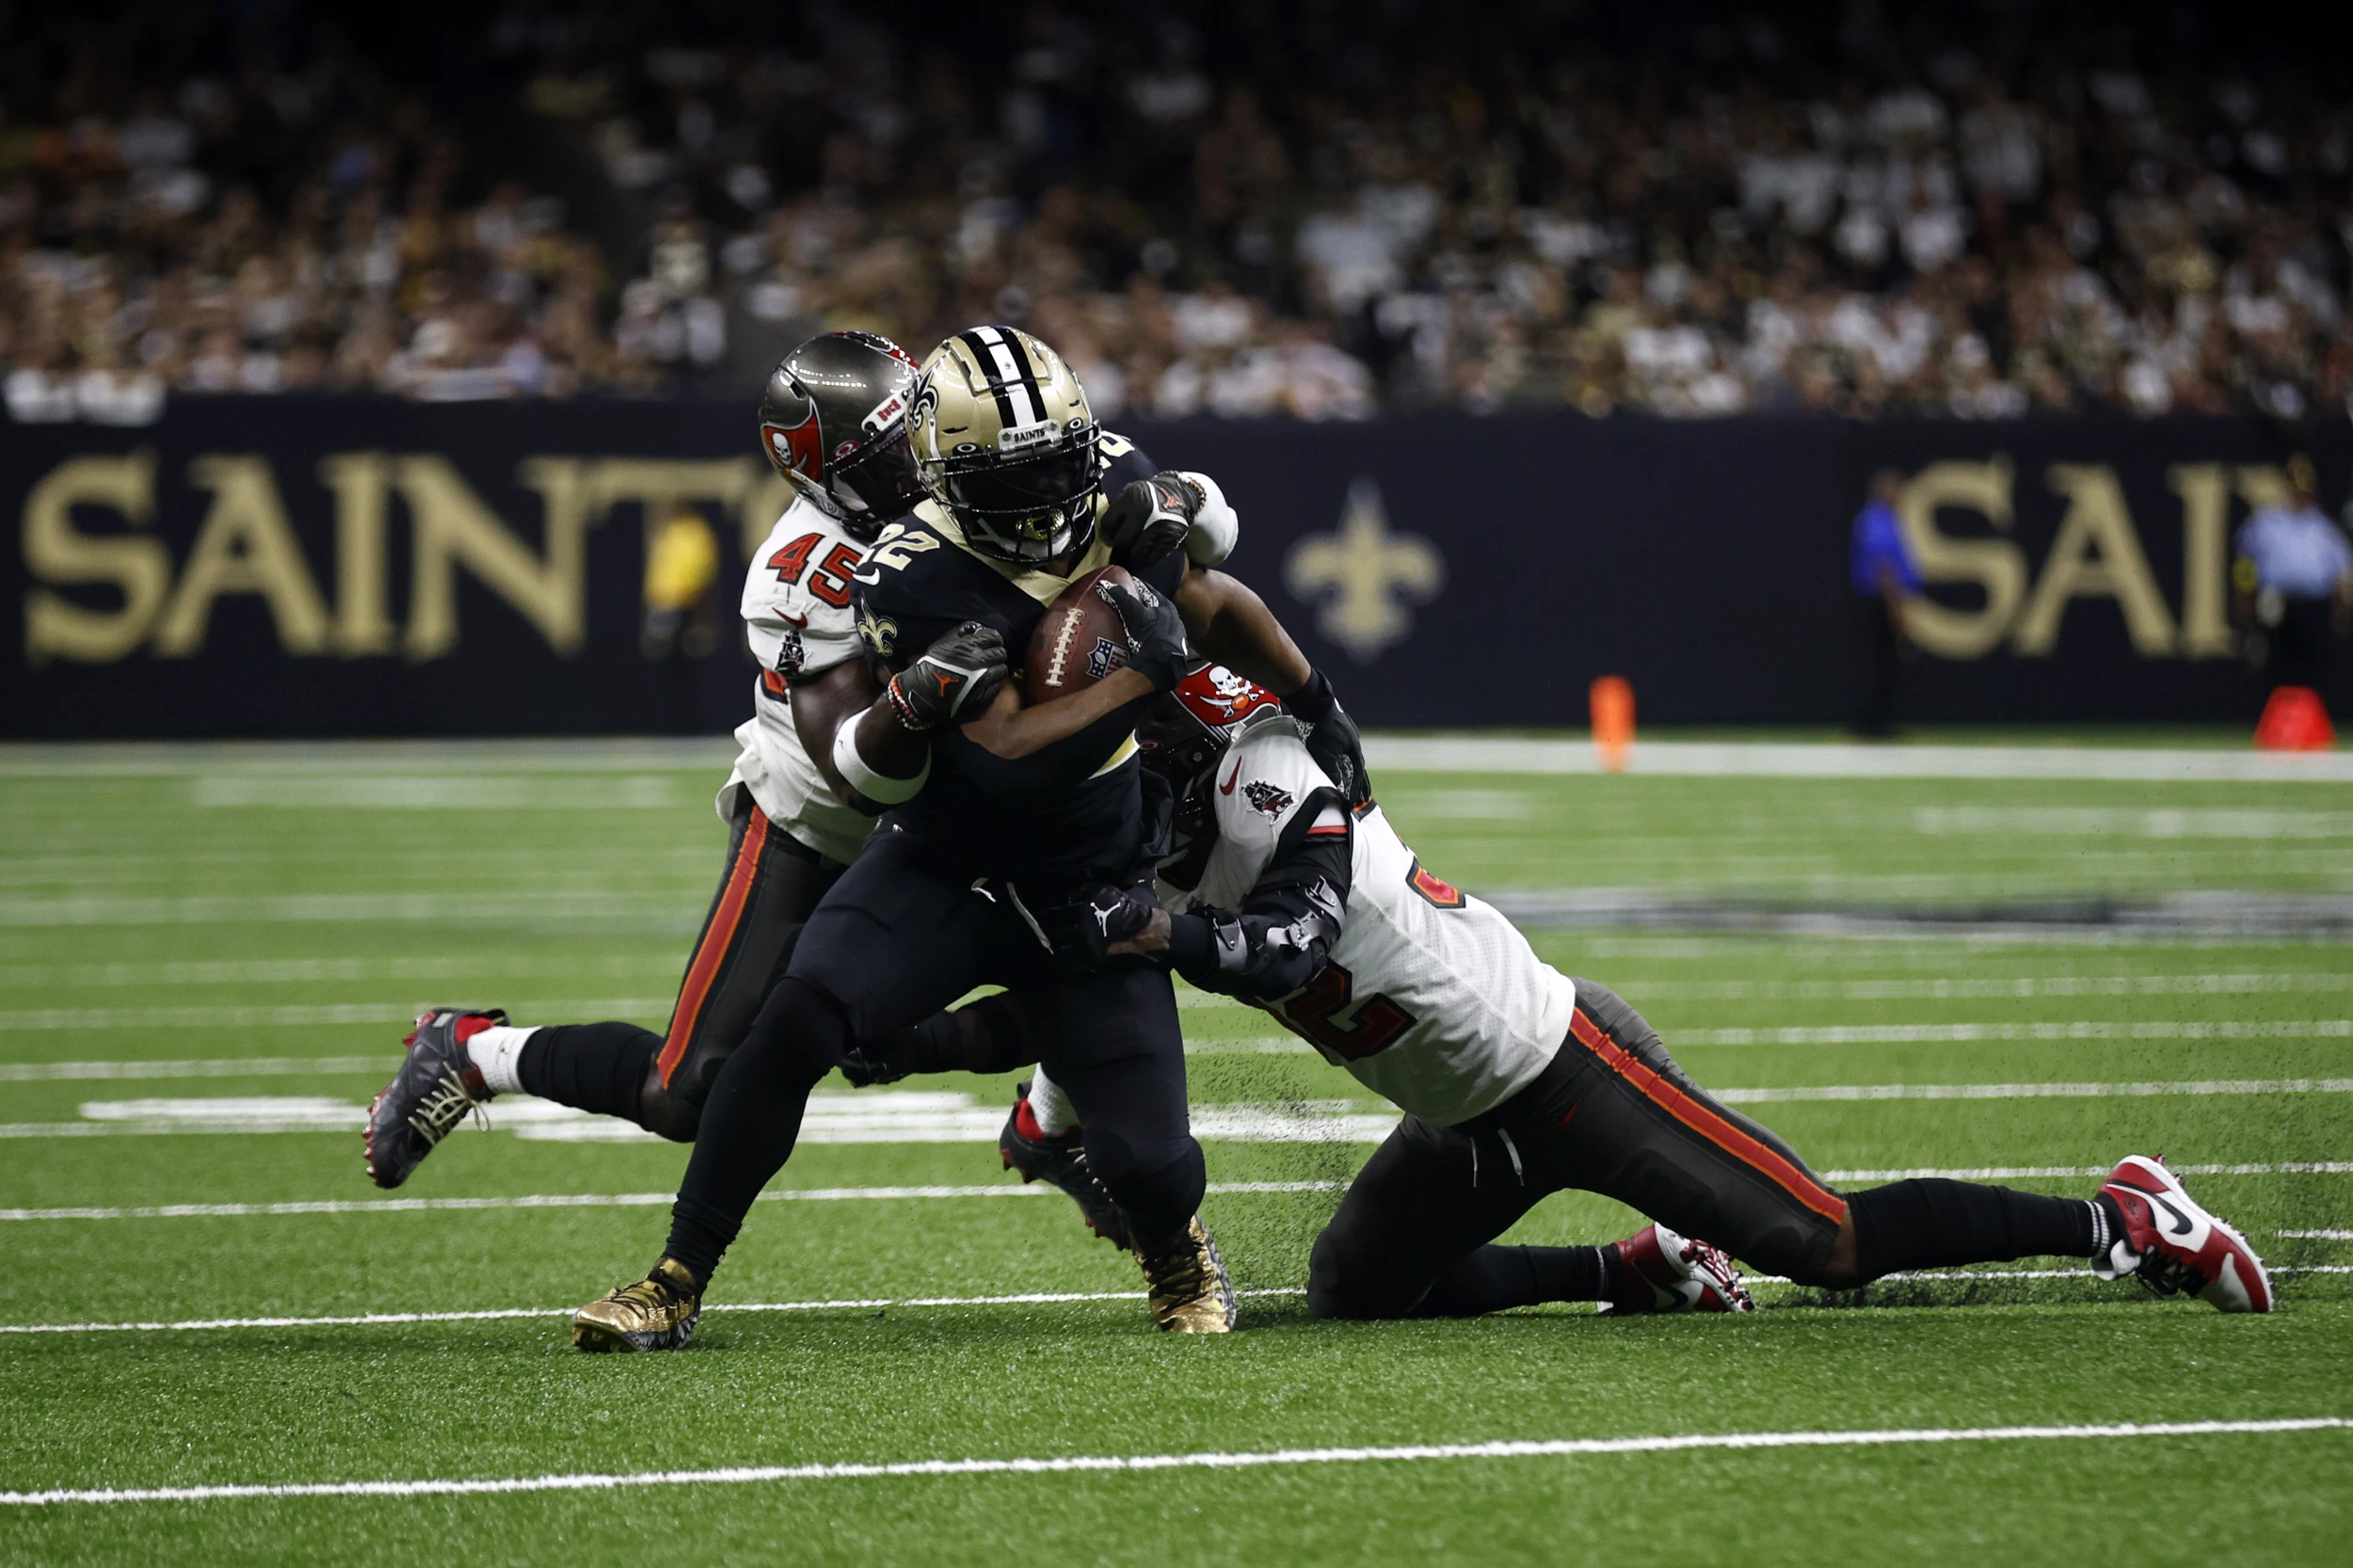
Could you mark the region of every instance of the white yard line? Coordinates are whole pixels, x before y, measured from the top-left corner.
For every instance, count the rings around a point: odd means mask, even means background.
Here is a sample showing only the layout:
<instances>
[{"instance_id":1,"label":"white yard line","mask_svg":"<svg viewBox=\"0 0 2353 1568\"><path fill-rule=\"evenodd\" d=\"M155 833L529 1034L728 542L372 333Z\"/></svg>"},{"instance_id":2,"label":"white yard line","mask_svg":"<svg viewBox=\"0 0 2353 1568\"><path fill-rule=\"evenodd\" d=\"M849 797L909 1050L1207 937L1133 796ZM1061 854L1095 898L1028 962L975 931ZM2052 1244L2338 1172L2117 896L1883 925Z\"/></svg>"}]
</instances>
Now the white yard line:
<instances>
[{"instance_id":1,"label":"white yard line","mask_svg":"<svg viewBox=\"0 0 2353 1568\"><path fill-rule=\"evenodd\" d=\"M43 1208L0 1208L0 1223L20 1221L208 1218L545 1208L665 1207L676 1201L675 1192L433 1198L400 1198L112 1207L99 1206ZM987 1185L920 1185L773 1190L760 1194L759 1202L904 1201L1043 1197L1059 1192L1047 1184L1020 1184L1010 1181ZM1208 1193L1234 1195L1341 1191L1347 1184L1337 1181L1209 1182Z\"/></svg>"},{"instance_id":2,"label":"white yard line","mask_svg":"<svg viewBox=\"0 0 2353 1568\"><path fill-rule=\"evenodd\" d=\"M189 1060L107 1060L0 1064L0 1082L88 1080L207 1079L227 1077L389 1073L402 1059L395 1053L362 1056L299 1058L291 1057Z\"/></svg>"},{"instance_id":3,"label":"white yard line","mask_svg":"<svg viewBox=\"0 0 2353 1568\"><path fill-rule=\"evenodd\" d=\"M122 896L88 894L0 897L0 927L176 925L456 922L466 924L536 924L683 927L691 933L703 915L701 901L632 899L607 889L591 892L461 894L380 893L260 895Z\"/></svg>"},{"instance_id":4,"label":"white yard line","mask_svg":"<svg viewBox=\"0 0 2353 1568\"><path fill-rule=\"evenodd\" d=\"M1691 980L1614 976L1608 982L1613 990L1646 1000L2022 1000L2063 998L2353 992L2353 973L2264 973L2239 972L2172 975L2056 976L2008 978L1929 978L1833 981L1822 980Z\"/></svg>"},{"instance_id":5,"label":"white yard line","mask_svg":"<svg viewBox=\"0 0 2353 1568\"><path fill-rule=\"evenodd\" d=\"M1832 1101L2134 1097L2353 1093L2353 1079L2170 1080L2167 1081L1838 1085L1722 1089L1710 1091L1714 1097L1730 1104Z\"/></svg>"},{"instance_id":6,"label":"white yard line","mask_svg":"<svg viewBox=\"0 0 2353 1568\"><path fill-rule=\"evenodd\" d=\"M1950 1023L1898 1025L1812 1026L1678 1030L1673 1035L1673 1044L1701 1046L1942 1044L2023 1042L2316 1039L2353 1039L2353 1018L2304 1020L2154 1020L2137 1021L2090 1020L2007 1023Z\"/></svg>"},{"instance_id":7,"label":"white yard line","mask_svg":"<svg viewBox=\"0 0 2353 1568\"><path fill-rule=\"evenodd\" d=\"M349 1132L364 1126L366 1106L320 1095L91 1100L79 1106L82 1120L0 1124L0 1139ZM1710 1093L1726 1104L2100 1098L2353 1094L2353 1077L2177 1080L1840 1084L1717 1088ZM822 1091L810 1097L799 1142L809 1144L952 1144L995 1142L1003 1114L959 1091ZM1207 1140L1268 1143L1379 1142L1400 1119L1394 1109L1337 1099L1272 1104L1245 1102L1195 1105L1192 1118L1194 1134ZM376 1059L255 1059L254 1063L50 1064L0 1072L0 1080L228 1077L240 1072L282 1073L366 1070ZM654 1141L633 1123L513 1095L484 1108L490 1128L530 1141L608 1143ZM1241 1049L1285 1049L1281 1042L1244 1042Z\"/></svg>"},{"instance_id":8,"label":"white yard line","mask_svg":"<svg viewBox=\"0 0 2353 1568\"><path fill-rule=\"evenodd\" d=\"M0 1032L53 1031L282 1027L412 1023L420 1010L417 1003L405 1001L264 1006L210 1005L12 1010L0 1011ZM520 1017L553 1016L595 1018L665 1016L673 1008L675 997L518 1001L507 1009Z\"/></svg>"},{"instance_id":9,"label":"white yard line","mask_svg":"<svg viewBox=\"0 0 2353 1568\"><path fill-rule=\"evenodd\" d=\"M601 953L590 958L533 958L499 953L394 958L349 957L0 965L0 987L103 986L108 987L344 983L493 978L577 980L585 969L611 977L617 972L675 977L684 961L680 956Z\"/></svg>"},{"instance_id":10,"label":"white yard line","mask_svg":"<svg viewBox=\"0 0 2353 1568\"><path fill-rule=\"evenodd\" d=\"M2339 1240L2353 1240L2353 1229L2332 1228L2297 1228L2278 1230L2275 1234L2282 1238L2291 1239Z\"/></svg>"},{"instance_id":11,"label":"white yard line","mask_svg":"<svg viewBox=\"0 0 2353 1568\"><path fill-rule=\"evenodd\" d=\"M1891 778L2304 783L2353 783L2353 753L2288 755L2222 750L2009 746L1803 744L1648 741L1633 746L1627 772L1687 776L1766 776L1831 779ZM1374 775L1433 772L1577 776L1600 772L1593 745L1581 741L1513 739L1465 734L1419 736L1373 735L1366 739L1367 762Z\"/></svg>"},{"instance_id":12,"label":"white yard line","mask_svg":"<svg viewBox=\"0 0 2353 1568\"><path fill-rule=\"evenodd\" d=\"M2234 1434L2282 1434L2341 1430L2353 1425L2344 1416L2189 1421L2185 1422L1692 1433L1369 1447L1336 1447L1134 1455L1079 1455L746 1466L669 1471L560 1474L504 1478L386 1480L121 1488L89 1487L0 1493L0 1505L115 1504L291 1497L468 1496L817 1480L1012 1474L1131 1473L1199 1469L1228 1470L1342 1464L1548 1458L1687 1451L1848 1448L2034 1441L2106 1441Z\"/></svg>"},{"instance_id":13,"label":"white yard line","mask_svg":"<svg viewBox=\"0 0 2353 1568\"><path fill-rule=\"evenodd\" d=\"M0 1208L0 1223L17 1222L270 1217L485 1210L664 1207L675 1201L674 1192L424 1198L301 1200L267 1202ZM1042 1184L1007 1183L983 1185L944 1184L776 1190L761 1193L758 1202L940 1201L1048 1196L1056 1190ZM1964 1168L1922 1167L1886 1170L1833 1170L1817 1173L1823 1180L1843 1183L1932 1177L1977 1180L2105 1176L2108 1166L2003 1166ZM2263 1164L2175 1164L2177 1174L2200 1176L2353 1175L2353 1161ZM1214 1196L1341 1192L1349 1185L1343 1180L1210 1182L1206 1190ZM2281 1231L2282 1237L2353 1238L2353 1232Z\"/></svg>"},{"instance_id":14,"label":"white yard line","mask_svg":"<svg viewBox=\"0 0 2353 1568\"><path fill-rule=\"evenodd\" d=\"M539 1307L308 1317L280 1317L40 1325L0 1325L0 1334L136 1333L392 1325L502 1320L571 1316L578 1307ZM1036 1292L982 1296L845 1298L777 1303L731 1303L707 1309L719 1313L793 1313L840 1309L884 1309L893 1307L959 1307L1088 1303L1145 1300L1144 1291ZM1237 1296L1257 1298L1303 1295L1300 1288L1238 1289Z\"/></svg>"},{"instance_id":15,"label":"white yard line","mask_svg":"<svg viewBox=\"0 0 2353 1568\"><path fill-rule=\"evenodd\" d=\"M1978 1181L2029 1178L2104 1177L2111 1174L2113 1166L2037 1166L2016 1165L1964 1168L1914 1167L1910 1168L1830 1170L1815 1173L1824 1181L1836 1183L1881 1182L1936 1177ZM2339 1175L2353 1174L2353 1161L2295 1161L2261 1163L2169 1164L2176 1175L2226 1176L2264 1176L2303 1174Z\"/></svg>"},{"instance_id":16,"label":"white yard line","mask_svg":"<svg viewBox=\"0 0 2353 1568\"><path fill-rule=\"evenodd\" d=\"M164 1333L393 1325L504 1320L570 1316L577 1307L530 1307L307 1316L277 1316L167 1320L126 1320L0 1325L0 1335L36 1336L71 1334ZM1032 1292L997 1295L839 1298L774 1303L721 1303L705 1308L712 1313L796 1313L840 1309L936 1308L1135 1301L1145 1299L1143 1291L1100 1291L1093 1292ZM1882 1276L1873 1284L1935 1281L2096 1279L2084 1265L2064 1268L2010 1270L1965 1268L1899 1272ZM2353 1274L2353 1264L2271 1265L2272 1274ZM1253 1300L1304 1295L1301 1288L1253 1288L1237 1289L1236 1295ZM1784 1287L1794 1283L1785 1276L1746 1272L1743 1279L1751 1286ZM2319 1234L2283 1231L2282 1236Z\"/></svg>"}]
</instances>

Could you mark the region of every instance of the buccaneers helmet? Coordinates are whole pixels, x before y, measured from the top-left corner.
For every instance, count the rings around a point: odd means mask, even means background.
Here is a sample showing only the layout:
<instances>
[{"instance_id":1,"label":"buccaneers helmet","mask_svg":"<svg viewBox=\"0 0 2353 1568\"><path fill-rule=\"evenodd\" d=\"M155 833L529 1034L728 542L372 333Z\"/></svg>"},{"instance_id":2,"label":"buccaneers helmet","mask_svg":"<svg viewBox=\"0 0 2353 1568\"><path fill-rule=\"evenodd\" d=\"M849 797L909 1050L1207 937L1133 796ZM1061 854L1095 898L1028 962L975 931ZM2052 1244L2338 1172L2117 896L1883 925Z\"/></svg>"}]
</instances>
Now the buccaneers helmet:
<instances>
[{"instance_id":1,"label":"buccaneers helmet","mask_svg":"<svg viewBox=\"0 0 2353 1568\"><path fill-rule=\"evenodd\" d=\"M870 543L885 524L907 512L923 494L908 443L907 411L919 367L909 355L886 338L865 331L844 329L809 339L788 353L772 373L759 406L760 446L780 476L840 523L854 538Z\"/></svg>"},{"instance_id":2,"label":"buccaneers helmet","mask_svg":"<svg viewBox=\"0 0 2353 1568\"><path fill-rule=\"evenodd\" d=\"M1083 548L1093 539L1100 495L1099 430L1077 376L1056 352L1027 333L1010 327L982 326L948 338L926 359L915 392L909 430L923 487L955 522L971 550L1000 560L1032 566Z\"/></svg>"},{"instance_id":3,"label":"buccaneers helmet","mask_svg":"<svg viewBox=\"0 0 2353 1568\"><path fill-rule=\"evenodd\" d=\"M1201 866L1216 839L1214 787L1223 758L1255 718L1273 719L1284 712L1274 694L1221 664L1206 663L1196 665L1154 705L1136 732L1143 766L1164 784L1174 808L1163 878L1187 888L1197 885Z\"/></svg>"}]
</instances>

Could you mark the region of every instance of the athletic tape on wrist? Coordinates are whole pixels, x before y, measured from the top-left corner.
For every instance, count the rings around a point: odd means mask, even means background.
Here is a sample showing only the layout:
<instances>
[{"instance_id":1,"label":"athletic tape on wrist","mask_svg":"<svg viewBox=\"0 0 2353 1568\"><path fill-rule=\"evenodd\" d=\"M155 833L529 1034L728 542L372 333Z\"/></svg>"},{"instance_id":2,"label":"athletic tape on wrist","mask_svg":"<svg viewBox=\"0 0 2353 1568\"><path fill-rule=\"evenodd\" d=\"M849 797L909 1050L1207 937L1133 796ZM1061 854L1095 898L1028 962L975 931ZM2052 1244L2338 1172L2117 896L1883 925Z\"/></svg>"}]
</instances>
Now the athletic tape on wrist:
<instances>
[{"instance_id":1,"label":"athletic tape on wrist","mask_svg":"<svg viewBox=\"0 0 2353 1568\"><path fill-rule=\"evenodd\" d=\"M899 804L918 794L927 778L931 763L927 748L922 768L913 777L898 778L877 772L865 760L857 748L856 731L864 711L848 715L838 728L831 751L836 769L850 787L868 799L886 806Z\"/></svg>"},{"instance_id":2,"label":"athletic tape on wrist","mask_svg":"<svg viewBox=\"0 0 2353 1568\"><path fill-rule=\"evenodd\" d=\"M1200 491L1203 501L1192 520L1184 543L1187 555L1195 565L1206 568L1218 566L1233 552L1239 538L1239 517L1215 482L1207 475L1187 471L1178 476Z\"/></svg>"}]
</instances>

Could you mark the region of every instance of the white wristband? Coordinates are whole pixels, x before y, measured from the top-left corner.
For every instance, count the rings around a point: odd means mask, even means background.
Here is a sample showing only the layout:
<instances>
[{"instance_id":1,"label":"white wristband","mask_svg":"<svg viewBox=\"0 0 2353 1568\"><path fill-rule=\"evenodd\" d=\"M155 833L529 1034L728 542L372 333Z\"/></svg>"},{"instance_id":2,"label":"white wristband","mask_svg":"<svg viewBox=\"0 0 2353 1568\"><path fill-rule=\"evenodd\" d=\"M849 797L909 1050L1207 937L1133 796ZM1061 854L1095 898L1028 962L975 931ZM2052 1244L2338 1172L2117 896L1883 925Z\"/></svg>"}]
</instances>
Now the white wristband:
<instances>
[{"instance_id":1,"label":"white wristband","mask_svg":"<svg viewBox=\"0 0 2353 1568\"><path fill-rule=\"evenodd\" d=\"M1194 565L1206 568L1218 566L1231 554L1239 538L1239 520L1237 511L1227 503L1216 482L1202 472L1184 472L1179 476L1199 489L1204 498L1190 525L1184 542L1186 553Z\"/></svg>"},{"instance_id":2,"label":"white wristband","mask_svg":"<svg viewBox=\"0 0 2353 1568\"><path fill-rule=\"evenodd\" d=\"M856 730L865 710L847 716L838 727L832 748L833 762L845 782L865 798L886 806L902 803L915 796L926 782L931 763L927 747L922 767L913 777L898 778L876 772L863 758L856 746Z\"/></svg>"}]
</instances>

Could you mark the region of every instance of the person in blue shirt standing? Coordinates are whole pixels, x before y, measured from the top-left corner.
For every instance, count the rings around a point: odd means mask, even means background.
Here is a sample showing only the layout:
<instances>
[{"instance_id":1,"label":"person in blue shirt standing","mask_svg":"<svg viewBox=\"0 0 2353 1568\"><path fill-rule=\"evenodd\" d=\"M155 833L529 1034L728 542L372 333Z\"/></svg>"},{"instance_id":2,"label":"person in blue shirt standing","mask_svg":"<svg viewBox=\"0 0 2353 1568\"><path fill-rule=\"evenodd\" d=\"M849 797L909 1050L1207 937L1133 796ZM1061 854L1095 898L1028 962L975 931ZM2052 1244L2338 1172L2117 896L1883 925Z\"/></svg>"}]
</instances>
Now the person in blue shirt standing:
<instances>
[{"instance_id":1,"label":"person in blue shirt standing","mask_svg":"<svg viewBox=\"0 0 2353 1568\"><path fill-rule=\"evenodd\" d=\"M2240 619L2261 642L2256 650L2273 686L2321 687L2332 663L2336 644L2353 632L2353 545L2318 505L2315 472L2310 459L2298 454L2288 465L2289 500L2258 509L2237 531L2233 579Z\"/></svg>"},{"instance_id":2,"label":"person in blue shirt standing","mask_svg":"<svg viewBox=\"0 0 2353 1568\"><path fill-rule=\"evenodd\" d=\"M1853 728L1858 736L1882 740L1895 734L1895 715L1901 667L1912 652L1907 625L1910 605L1922 592L1922 579L1909 548L1897 507L1904 479L1896 470L1881 470L1871 481L1870 498L1854 520L1850 545L1850 581L1867 668L1864 700Z\"/></svg>"}]
</instances>

